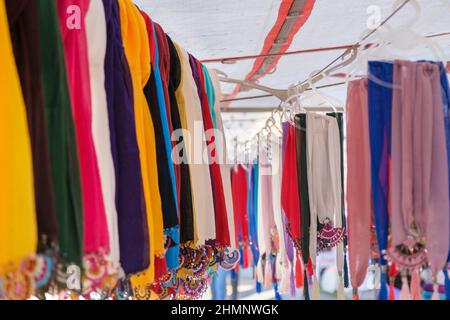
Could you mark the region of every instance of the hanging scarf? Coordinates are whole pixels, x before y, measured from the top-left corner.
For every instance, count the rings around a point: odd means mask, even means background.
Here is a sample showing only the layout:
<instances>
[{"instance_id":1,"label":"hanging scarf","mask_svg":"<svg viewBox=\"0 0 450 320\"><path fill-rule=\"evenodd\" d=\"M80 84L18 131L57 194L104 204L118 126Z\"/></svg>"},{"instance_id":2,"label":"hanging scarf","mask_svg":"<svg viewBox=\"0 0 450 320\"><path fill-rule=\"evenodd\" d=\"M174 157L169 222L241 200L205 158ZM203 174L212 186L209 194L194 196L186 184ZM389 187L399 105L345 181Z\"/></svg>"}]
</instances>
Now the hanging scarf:
<instances>
[{"instance_id":1,"label":"hanging scarf","mask_svg":"<svg viewBox=\"0 0 450 320\"><path fill-rule=\"evenodd\" d=\"M413 256L407 255L407 264L400 261L395 260L398 266L408 271L413 271L421 267L425 262L427 258L436 282L437 273L444 267L447 260L449 240L449 230L448 163L444 116L442 108L442 96L438 65L429 63L417 63L405 61L395 61L394 83L395 87L393 96L392 163L393 180L392 187L392 229L394 250L389 252L393 259L401 259L403 250L396 249L403 246L421 250L414 250Z\"/></svg>"},{"instance_id":2,"label":"hanging scarf","mask_svg":"<svg viewBox=\"0 0 450 320\"><path fill-rule=\"evenodd\" d=\"M380 254L379 261L382 269L381 278L381 288L379 298L381 300L387 300L387 262L384 256L388 243L389 220L388 207L390 190L389 181L391 146L392 89L393 77L393 68L392 64L384 62L369 62L368 97L370 141L371 155L371 177L373 206L377 240Z\"/></svg>"},{"instance_id":3,"label":"hanging scarf","mask_svg":"<svg viewBox=\"0 0 450 320\"><path fill-rule=\"evenodd\" d=\"M40 66L40 74L42 85L46 127L49 146L51 171L54 188L58 231L58 240L59 254L63 261L81 266L83 249L83 218L78 156L70 97L66 74L64 53L55 3L51 0L38 1L39 16Z\"/></svg>"},{"instance_id":4,"label":"hanging scarf","mask_svg":"<svg viewBox=\"0 0 450 320\"><path fill-rule=\"evenodd\" d=\"M217 244L224 246L230 246L230 241L225 200L224 195L220 167L215 158L216 152L214 132L214 128L211 115L205 88L203 73L200 63L191 54L190 59L191 67L194 79L195 79L201 104L203 119L204 129L207 135L207 150L209 158L210 166L210 171L212 186L215 212L216 232L216 238Z\"/></svg>"},{"instance_id":5,"label":"hanging scarf","mask_svg":"<svg viewBox=\"0 0 450 320\"><path fill-rule=\"evenodd\" d=\"M261 150L260 155L261 177L261 189L262 211L262 233L264 234L265 250L266 259L264 272L264 283L266 288L273 285L274 281L276 284L274 265L275 260L278 250L279 243L278 238L278 231L276 227L273 208L272 189L272 165L269 152L270 152L270 145L268 150Z\"/></svg>"},{"instance_id":6,"label":"hanging scarf","mask_svg":"<svg viewBox=\"0 0 450 320\"><path fill-rule=\"evenodd\" d=\"M146 22L149 39L149 43L153 43L155 50L154 54L155 58L152 62L152 73L150 79L145 86L144 91L151 114L155 131L156 154L156 158L158 165L158 180L161 199L164 227L164 231L166 238L166 256L167 266L169 270L174 270L178 265L178 251L179 240L177 198L176 183L173 162L171 156L171 143L165 104L165 100L163 86L159 69L159 57L158 44L156 39L154 26L149 17L143 11L142 14ZM169 147L169 154L166 152Z\"/></svg>"},{"instance_id":7,"label":"hanging scarf","mask_svg":"<svg viewBox=\"0 0 450 320\"><path fill-rule=\"evenodd\" d=\"M242 261L244 269L248 268L250 263L248 256L244 253L248 250L249 242L249 223L250 225L249 216L247 210L248 198L248 194L247 177L246 172L242 165L238 165L236 169L232 171L232 190L233 202L236 225L236 235L239 237L241 244L242 249L244 252Z\"/></svg>"},{"instance_id":8,"label":"hanging scarf","mask_svg":"<svg viewBox=\"0 0 450 320\"><path fill-rule=\"evenodd\" d=\"M295 277L294 266L295 258L294 249L297 245L293 236L293 223L291 220L291 212L290 208L294 208L294 213L299 209L298 201L294 200L296 199L295 185L298 188L297 182L290 178L297 175L295 163L293 164L295 153L295 141L292 135L294 129L292 127L289 123L283 123L283 153L282 158L283 162L282 179L281 201L283 216L282 214L284 229L284 233L286 246L286 250L289 262L290 274L290 282L291 296L295 297ZM296 227L298 234L301 226ZM294 214L294 220L297 215ZM298 195L298 189L297 191L297 197Z\"/></svg>"},{"instance_id":9,"label":"hanging scarf","mask_svg":"<svg viewBox=\"0 0 450 320\"><path fill-rule=\"evenodd\" d=\"M296 153L295 146L295 126L289 125L287 129L287 135L285 156L283 168L283 176L281 200L283 210L285 212L288 224L288 231L298 250L300 250L300 237L301 233L299 196L298 185L296 179L292 179L292 177L297 177Z\"/></svg>"},{"instance_id":10,"label":"hanging scarf","mask_svg":"<svg viewBox=\"0 0 450 320\"><path fill-rule=\"evenodd\" d=\"M280 292L287 292L289 289L289 264L286 249L286 242L282 215L281 200L282 170L283 170L282 153L282 142L280 137L274 137L272 141L272 164L273 168L272 173L272 199L275 223L278 231L279 251L277 257L277 277L279 284L278 288Z\"/></svg>"},{"instance_id":11,"label":"hanging scarf","mask_svg":"<svg viewBox=\"0 0 450 320\"><path fill-rule=\"evenodd\" d=\"M312 113L307 113L307 155L309 192L311 211L310 245L309 249L313 268L315 271L317 251L322 250L328 250L336 246L337 266L339 276L338 299L343 299L343 239L345 230L342 225L341 200L341 174L340 137L338 124L336 118ZM314 282L315 292L317 293L318 283L316 278ZM318 298L316 293L314 299Z\"/></svg>"},{"instance_id":12,"label":"hanging scarf","mask_svg":"<svg viewBox=\"0 0 450 320\"><path fill-rule=\"evenodd\" d=\"M256 195L257 197L257 203L256 218L257 238L259 254L260 258L256 266L256 280L267 288L265 284L264 274L266 262L267 261L266 248L265 234L263 217L265 209L263 205L263 181L264 167L261 161L261 139L258 144L257 154L258 170L258 182Z\"/></svg>"},{"instance_id":13,"label":"hanging scarf","mask_svg":"<svg viewBox=\"0 0 450 320\"><path fill-rule=\"evenodd\" d=\"M2 105L2 114L0 118L0 146L4 156L0 157L0 269L0 275L4 275L18 267L22 260L31 256L36 252L37 242L37 234L36 215L34 197L32 159L31 146L26 118L26 109L20 86L20 81L13 54L13 50L8 28L6 10L4 1L0 1L0 40L2 44L0 48L0 67L2 71L2 77L0 77L0 93L3 100Z\"/></svg>"},{"instance_id":14,"label":"hanging scarf","mask_svg":"<svg viewBox=\"0 0 450 320\"><path fill-rule=\"evenodd\" d=\"M235 234L235 226L232 197L231 188L230 161L228 158L227 146L224 134L225 133L221 114L221 105L220 98L221 100L220 82L217 73L213 70L207 70L205 66L203 66L203 70L206 77L209 72L213 89L210 95L214 97L213 111L211 111L216 130L216 158L218 158L220 162L223 186L226 205L230 236L231 245L230 246L233 250L237 249L237 246Z\"/></svg>"},{"instance_id":15,"label":"hanging scarf","mask_svg":"<svg viewBox=\"0 0 450 320\"><path fill-rule=\"evenodd\" d=\"M180 176L179 196L180 206L180 239L181 243L184 243L195 240L194 218L191 183L189 164L182 160L182 155L178 154L174 152L174 156L178 156L177 160L179 164ZM175 46L169 36L166 36L170 55L170 73L168 87L172 116L172 124L174 130L178 130L187 129L182 125L181 113L176 96L176 92L179 88L181 84L182 71L181 68L181 62ZM186 146L183 135L178 142L180 150L185 150Z\"/></svg>"},{"instance_id":16,"label":"hanging scarf","mask_svg":"<svg viewBox=\"0 0 450 320\"><path fill-rule=\"evenodd\" d=\"M154 22L154 33L156 37L156 43L159 55L158 57L159 61L159 70L161 75L161 79L163 86L164 95L167 117L168 125L171 137L170 141L173 149L176 145L176 141L172 141L172 135L174 131L173 116L174 118L173 112L174 113L173 107L171 103L169 92L170 68L171 67L169 46L166 34L162 28L159 24ZM178 164L173 162L173 158L171 162L174 167L176 193L177 205L179 209L180 185L180 168ZM178 213L179 216L179 210Z\"/></svg>"},{"instance_id":17,"label":"hanging scarf","mask_svg":"<svg viewBox=\"0 0 450 320\"><path fill-rule=\"evenodd\" d=\"M5 2L7 9L11 39L13 47L27 113L29 131L32 150L34 176L35 196L39 241L44 249L50 246L54 247L58 239L54 189L51 172L49 146L45 120L43 93L40 77L41 70L40 63L40 51L39 34L29 37L38 27L38 5L37 1L21 0L16 1L9 0Z\"/></svg>"},{"instance_id":18,"label":"hanging scarf","mask_svg":"<svg viewBox=\"0 0 450 320\"><path fill-rule=\"evenodd\" d=\"M340 147L341 179L341 190L340 194L341 198L341 205L342 227L347 231L347 220L345 212L346 212L345 205L345 196L344 189L345 191L344 174L344 128L343 113L329 113L326 115L336 118L338 124L339 132ZM347 287L349 286L349 280L347 260L348 233L345 231L343 239L344 256L343 274L344 286Z\"/></svg>"},{"instance_id":19,"label":"hanging scarf","mask_svg":"<svg viewBox=\"0 0 450 320\"><path fill-rule=\"evenodd\" d=\"M150 241L149 251L150 257L150 264L145 273L131 278L133 287L137 298L148 298L150 294L148 285L163 275L165 267L164 250L164 241L162 217L162 208L158 180L155 136L152 118L144 95L143 89L151 74L149 46L145 22L138 9L130 0L119 0L120 13L123 42L132 77L137 138L140 154L141 169L147 217L147 225Z\"/></svg>"},{"instance_id":20,"label":"hanging scarf","mask_svg":"<svg viewBox=\"0 0 450 320\"><path fill-rule=\"evenodd\" d=\"M177 99L180 109L180 115L183 128L186 128L184 139L186 146L186 158L189 164L192 191L194 189L193 195L194 219L195 223L197 243L201 245L208 240L212 240L216 238L216 229L212 189L211 178L208 165L204 163L202 158L198 159L199 155L202 155L202 151L206 149L206 144L204 139L200 139L201 135L204 131L202 126L198 128L199 124L203 124L202 110L197 88L190 65L189 55L177 45L176 46L182 67L182 78L180 86L177 92Z\"/></svg>"},{"instance_id":21,"label":"hanging scarf","mask_svg":"<svg viewBox=\"0 0 450 320\"><path fill-rule=\"evenodd\" d=\"M307 140L306 133L306 115L300 114L295 117L295 125L296 159L298 174L298 185L300 196L300 211L302 224L301 225L301 253L303 261L303 265L307 266L310 258L309 247L310 217L310 210L308 186L307 165L307 153L306 144ZM303 292L305 300L309 300L308 280L307 273L307 269L305 266L304 271L304 288Z\"/></svg>"},{"instance_id":22,"label":"hanging scarf","mask_svg":"<svg viewBox=\"0 0 450 320\"><path fill-rule=\"evenodd\" d=\"M136 135L136 127L133 100L133 87L129 67L122 43L122 35L120 26L119 7L117 1L103 0L106 15L107 27L107 46L105 58L105 84L107 100L112 155L114 163L116 182L116 203L118 214L118 226L120 246L120 262L125 274L133 274L144 270L149 266L150 260L149 254L150 250L146 211L139 157L139 152Z\"/></svg>"},{"instance_id":23,"label":"hanging scarf","mask_svg":"<svg viewBox=\"0 0 450 320\"><path fill-rule=\"evenodd\" d=\"M58 6L58 12L66 60L68 78L72 104L72 110L74 118L80 164L81 186L83 201L84 225L84 255L100 255L109 252L109 236L99 172L96 152L92 135L92 111L87 44L85 18L90 0L62 0L57 2ZM80 28L70 29L70 17L66 9L71 6L77 6L80 10L81 17L80 22Z\"/></svg>"},{"instance_id":24,"label":"hanging scarf","mask_svg":"<svg viewBox=\"0 0 450 320\"><path fill-rule=\"evenodd\" d=\"M149 34L149 41L154 47L154 52L152 51L154 58L152 61L152 69L154 76L157 94L157 102L159 109L163 132L166 156L170 175L172 183L172 188L174 200L178 211L178 200L177 181L174 164L172 158L172 146L171 135L173 131L170 108L170 100L168 96L168 76L167 69L169 69L166 48L167 50L167 43L164 32L162 30L158 25L151 21L149 17L144 12L143 14L147 24L147 30ZM178 222L172 222L176 225Z\"/></svg>"},{"instance_id":25,"label":"hanging scarf","mask_svg":"<svg viewBox=\"0 0 450 320\"><path fill-rule=\"evenodd\" d=\"M358 287L362 285L367 273L368 264L370 259L371 225L371 212L372 214L371 195L370 158L369 139L368 108L367 103L368 99L367 94L367 78L350 82L348 87L347 108L347 177L347 199L348 221L348 239L351 282L355 293L357 293Z\"/></svg>"},{"instance_id":26,"label":"hanging scarf","mask_svg":"<svg viewBox=\"0 0 450 320\"><path fill-rule=\"evenodd\" d=\"M447 71L443 63L439 62L438 64L439 68L440 79L442 96L443 103L442 103L444 115L446 134L446 143L447 149L448 165L450 169L450 88L447 76ZM448 293L450 290L450 283L448 280L446 283L446 289ZM446 294L446 300L450 300L450 294ZM447 262L450 262L450 250L449 252ZM450 172L449 174L449 185L450 183Z\"/></svg>"},{"instance_id":27,"label":"hanging scarf","mask_svg":"<svg viewBox=\"0 0 450 320\"><path fill-rule=\"evenodd\" d=\"M216 130L218 129L217 124L217 118L216 109L215 111L216 100L220 99L220 96L216 98L216 94L214 85L212 81L212 76L211 76L209 71L205 65L201 63L201 69L204 79L204 85L208 100L208 104L210 108L211 118L212 118L213 126Z\"/></svg>"},{"instance_id":28,"label":"hanging scarf","mask_svg":"<svg viewBox=\"0 0 450 320\"><path fill-rule=\"evenodd\" d=\"M115 200L116 194L116 180L112 155L106 91L105 86L105 61L107 46L107 29L105 11L102 1L91 1L86 17L88 52L90 71L91 96L92 104L92 133L97 156L103 196L108 227L110 253L109 257L110 261L118 263L120 258L117 209Z\"/></svg>"},{"instance_id":29,"label":"hanging scarf","mask_svg":"<svg viewBox=\"0 0 450 320\"><path fill-rule=\"evenodd\" d=\"M250 172L247 176L248 190L248 220L249 234L250 248L252 253L253 261L253 266L257 266L260 256L258 236L259 235L257 225L258 227L258 218L257 214L259 209L258 203L259 185L259 164L256 163L250 166Z\"/></svg>"}]
</instances>

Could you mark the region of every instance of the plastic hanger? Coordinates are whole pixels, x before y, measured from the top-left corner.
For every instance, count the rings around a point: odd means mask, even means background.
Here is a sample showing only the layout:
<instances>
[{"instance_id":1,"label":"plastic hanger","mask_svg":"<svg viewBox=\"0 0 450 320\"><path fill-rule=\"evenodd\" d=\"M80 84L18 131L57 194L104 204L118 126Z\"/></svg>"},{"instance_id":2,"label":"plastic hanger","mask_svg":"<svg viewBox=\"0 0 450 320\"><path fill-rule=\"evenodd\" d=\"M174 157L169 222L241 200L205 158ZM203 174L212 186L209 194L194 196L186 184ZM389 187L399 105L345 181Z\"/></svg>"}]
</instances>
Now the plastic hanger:
<instances>
[{"instance_id":1,"label":"plastic hanger","mask_svg":"<svg viewBox=\"0 0 450 320\"><path fill-rule=\"evenodd\" d=\"M307 82L311 90L303 95L300 95L300 99L296 101L300 105L300 109L306 110L304 104L305 100L312 99L310 98L318 97L324 102L334 111L332 112L338 113L338 109L336 105L341 104L337 99L319 91L316 86L314 80L317 76L318 72L313 72L308 79ZM329 76L325 72L321 72L321 79L325 79ZM324 112L329 111L329 108L328 110L324 108Z\"/></svg>"},{"instance_id":2,"label":"plastic hanger","mask_svg":"<svg viewBox=\"0 0 450 320\"><path fill-rule=\"evenodd\" d=\"M413 30L413 27L421 15L421 7L417 0L409 0L406 4L414 10L412 16L403 24L395 28L386 23L374 32L369 31L370 36L364 38L359 43L360 48L358 57L353 65L348 77L346 78L346 82L350 81L354 77L359 74L366 74L368 62L372 60L385 60L392 61L396 59L400 59L405 57L404 53L421 46L430 50L435 60L444 61L442 51L434 41L419 34ZM404 0L397 0L393 6L394 10L404 3ZM370 79L381 85L388 86L392 86L391 84L381 83L380 79ZM374 42L374 36L376 39Z\"/></svg>"}]
</instances>

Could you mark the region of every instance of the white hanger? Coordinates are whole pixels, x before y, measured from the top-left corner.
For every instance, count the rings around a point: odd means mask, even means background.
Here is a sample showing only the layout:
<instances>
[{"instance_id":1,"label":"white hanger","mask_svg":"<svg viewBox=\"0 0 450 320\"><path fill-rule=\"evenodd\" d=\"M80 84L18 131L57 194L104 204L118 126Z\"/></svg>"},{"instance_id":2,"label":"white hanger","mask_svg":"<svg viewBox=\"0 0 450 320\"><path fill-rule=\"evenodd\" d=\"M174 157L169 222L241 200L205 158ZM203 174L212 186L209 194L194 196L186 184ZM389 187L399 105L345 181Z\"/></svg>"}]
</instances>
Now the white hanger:
<instances>
[{"instance_id":1,"label":"white hanger","mask_svg":"<svg viewBox=\"0 0 450 320\"><path fill-rule=\"evenodd\" d=\"M330 106L335 113L338 113L336 105L342 103L338 101L335 98L325 94L317 89L313 80L314 73L312 74L311 74L308 80L309 85L312 90L311 91L312 94L307 97L302 97L299 102L300 104L304 102L305 100L306 99L314 97L319 97ZM326 79L327 78L329 73L322 72L322 79Z\"/></svg>"},{"instance_id":2,"label":"white hanger","mask_svg":"<svg viewBox=\"0 0 450 320\"><path fill-rule=\"evenodd\" d=\"M353 77L367 73L367 66L369 61L374 60L388 60L390 61L404 57L404 52L408 51L421 45L431 51L436 60L444 61L442 51L434 41L419 34L412 29L413 26L417 21L421 15L421 7L417 0L410 0L404 5L409 5L415 10L410 19L398 27L393 28L389 24L385 24L374 32L369 30L368 34L370 35L359 42L360 48L358 57L353 65L351 70L346 78L346 83ZM394 10L404 3L404 0L397 0L393 6ZM375 82L380 81L377 79L370 79ZM381 85L388 85L384 83L378 83ZM376 36L376 40L372 39Z\"/></svg>"}]
</instances>

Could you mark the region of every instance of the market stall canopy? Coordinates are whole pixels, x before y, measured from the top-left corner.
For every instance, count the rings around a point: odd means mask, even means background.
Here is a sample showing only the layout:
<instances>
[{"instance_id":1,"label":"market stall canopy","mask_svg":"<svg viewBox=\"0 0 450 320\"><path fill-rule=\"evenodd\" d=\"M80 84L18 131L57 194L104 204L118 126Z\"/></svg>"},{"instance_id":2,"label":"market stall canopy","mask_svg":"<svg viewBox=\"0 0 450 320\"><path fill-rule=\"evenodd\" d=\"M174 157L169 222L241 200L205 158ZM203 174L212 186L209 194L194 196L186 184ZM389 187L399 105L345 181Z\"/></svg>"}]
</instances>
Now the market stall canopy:
<instances>
[{"instance_id":1,"label":"market stall canopy","mask_svg":"<svg viewBox=\"0 0 450 320\"><path fill-rule=\"evenodd\" d=\"M356 43L367 30L370 24L386 17L393 11L394 0L342 0L338 1L322 0L181 0L135 0L136 4L150 14L153 19L162 25L166 32L188 50L207 63L207 67L218 69L226 73L230 78L250 80L274 88L286 89L291 85L307 79L311 73L322 68L344 51L344 47ZM433 36L432 40L437 44L446 60L450 60L450 27L448 23L450 0L419 0L421 12L419 17L413 21L412 29L424 36ZM279 104L279 100L273 97L250 99L243 98L263 95L263 92L224 83L222 100L228 101L223 104L227 111L259 109L264 108L272 109ZM407 5L389 21L389 26L396 27L409 22L414 14L414 7ZM435 59L432 52L423 46L418 46L406 54L404 59ZM326 88L326 93L334 96L345 103L346 86ZM265 116L248 114L237 118L246 121L251 121ZM319 83L321 85L343 81L339 78L331 78ZM272 54L306 51L302 53L275 56ZM234 57L260 56L256 58L234 59ZM225 119L236 119L236 115L224 115ZM240 126L248 127L246 123Z\"/></svg>"}]
</instances>

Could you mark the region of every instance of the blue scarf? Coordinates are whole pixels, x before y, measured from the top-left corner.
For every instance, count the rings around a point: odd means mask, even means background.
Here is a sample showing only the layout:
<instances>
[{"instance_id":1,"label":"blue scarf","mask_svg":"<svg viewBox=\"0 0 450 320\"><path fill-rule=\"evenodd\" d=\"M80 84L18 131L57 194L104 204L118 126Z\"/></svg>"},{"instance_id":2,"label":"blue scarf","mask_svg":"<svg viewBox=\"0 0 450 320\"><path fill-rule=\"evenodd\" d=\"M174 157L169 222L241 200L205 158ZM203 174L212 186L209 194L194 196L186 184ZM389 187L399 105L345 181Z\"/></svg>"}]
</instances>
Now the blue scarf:
<instances>
[{"instance_id":1,"label":"blue scarf","mask_svg":"<svg viewBox=\"0 0 450 320\"><path fill-rule=\"evenodd\" d=\"M174 165L172 159L172 145L168 119L167 115L163 85L159 68L159 49L154 22L152 22L152 26L155 45L155 60L153 64L153 70L157 95L158 105L160 113L164 139L165 149L167 156L170 175L170 178L172 182L172 190L175 204L178 212L179 211L178 206L175 174ZM164 230L165 235L170 237L176 244L167 249L166 256L167 266L169 270L177 268L179 263L178 257L179 253L179 229L177 228L168 229Z\"/></svg>"},{"instance_id":2,"label":"blue scarf","mask_svg":"<svg viewBox=\"0 0 450 320\"><path fill-rule=\"evenodd\" d=\"M371 169L372 191L374 214L374 218L377 238L380 255L379 262L381 266L381 288L379 296L379 300L387 300L387 262L383 254L387 247L388 243L389 221L388 209L389 189L389 171L388 166L391 153L391 133L392 101L393 67L392 63L374 61L376 62L369 62L369 74L368 91L370 143L371 151Z\"/></svg>"}]
</instances>

